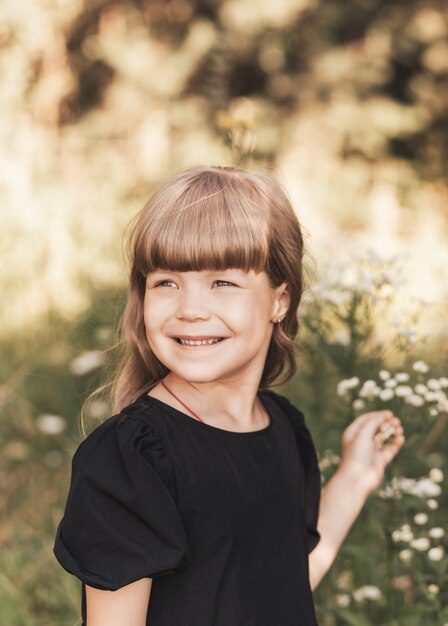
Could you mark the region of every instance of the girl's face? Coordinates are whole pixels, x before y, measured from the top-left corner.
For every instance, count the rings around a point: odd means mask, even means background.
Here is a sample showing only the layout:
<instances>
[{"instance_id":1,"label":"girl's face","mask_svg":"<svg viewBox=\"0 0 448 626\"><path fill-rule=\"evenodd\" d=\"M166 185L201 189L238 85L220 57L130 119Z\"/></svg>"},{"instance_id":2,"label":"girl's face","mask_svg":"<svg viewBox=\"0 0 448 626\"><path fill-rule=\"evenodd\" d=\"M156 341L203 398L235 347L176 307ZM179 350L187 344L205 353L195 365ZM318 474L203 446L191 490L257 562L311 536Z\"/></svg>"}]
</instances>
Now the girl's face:
<instances>
[{"instance_id":1,"label":"girl's face","mask_svg":"<svg viewBox=\"0 0 448 626\"><path fill-rule=\"evenodd\" d=\"M159 270L147 274L144 307L146 334L151 349L157 358L174 374L193 383L210 382L234 382L245 379L247 375L258 382L261 377L274 326L271 321L284 316L288 308L289 298L285 283L274 289L270 284L268 276L265 272L256 273L252 270L248 272L238 269L228 269L224 271L207 270L182 272ZM202 345L186 345L193 340Z\"/></svg>"}]
</instances>

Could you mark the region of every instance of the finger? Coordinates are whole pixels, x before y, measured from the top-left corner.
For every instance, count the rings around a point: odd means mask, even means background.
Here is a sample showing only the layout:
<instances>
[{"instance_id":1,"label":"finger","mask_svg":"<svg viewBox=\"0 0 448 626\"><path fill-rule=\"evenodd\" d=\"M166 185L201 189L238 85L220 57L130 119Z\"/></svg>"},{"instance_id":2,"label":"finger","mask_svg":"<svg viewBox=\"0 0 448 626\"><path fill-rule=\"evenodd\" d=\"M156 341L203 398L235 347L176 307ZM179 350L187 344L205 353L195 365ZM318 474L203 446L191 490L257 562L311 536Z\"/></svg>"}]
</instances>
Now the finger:
<instances>
[{"instance_id":1,"label":"finger","mask_svg":"<svg viewBox=\"0 0 448 626\"><path fill-rule=\"evenodd\" d=\"M390 418L386 417L382 423L381 423L379 432L374 436L374 442L378 439L380 443L384 442L391 443L391 437L393 441L396 441L399 437L404 436L404 430L402 425L400 419L394 416Z\"/></svg>"},{"instance_id":2,"label":"finger","mask_svg":"<svg viewBox=\"0 0 448 626\"><path fill-rule=\"evenodd\" d=\"M393 427L391 421L393 418L393 413L390 411L382 411L378 412L374 412L370 413L370 417L363 426L363 428L366 434L372 437L378 432L382 424L389 424Z\"/></svg>"},{"instance_id":3,"label":"finger","mask_svg":"<svg viewBox=\"0 0 448 626\"><path fill-rule=\"evenodd\" d=\"M353 420L345 430L344 432L350 439L354 437L368 420L369 420L372 414L370 411L369 413L365 413L359 416Z\"/></svg>"},{"instance_id":4,"label":"finger","mask_svg":"<svg viewBox=\"0 0 448 626\"><path fill-rule=\"evenodd\" d=\"M385 433L386 437L383 439L380 438L381 431L375 435L373 439L377 447L377 450L381 455L386 456L388 462L393 458L405 443L405 438L403 428L394 432L390 435L387 433ZM390 459L388 455L392 455Z\"/></svg>"},{"instance_id":5,"label":"finger","mask_svg":"<svg viewBox=\"0 0 448 626\"><path fill-rule=\"evenodd\" d=\"M398 440L384 446L381 451L383 462L386 465L390 463L400 450L403 445L405 440L404 437L396 439Z\"/></svg>"},{"instance_id":6,"label":"finger","mask_svg":"<svg viewBox=\"0 0 448 626\"><path fill-rule=\"evenodd\" d=\"M362 429L367 428L366 433L369 436L373 437L381 424L381 423L386 422L395 424L395 420L400 420L393 413L391 410L384 410L380 411L373 411L365 413L355 418L345 430L342 437L343 441L347 443L356 437Z\"/></svg>"}]
</instances>

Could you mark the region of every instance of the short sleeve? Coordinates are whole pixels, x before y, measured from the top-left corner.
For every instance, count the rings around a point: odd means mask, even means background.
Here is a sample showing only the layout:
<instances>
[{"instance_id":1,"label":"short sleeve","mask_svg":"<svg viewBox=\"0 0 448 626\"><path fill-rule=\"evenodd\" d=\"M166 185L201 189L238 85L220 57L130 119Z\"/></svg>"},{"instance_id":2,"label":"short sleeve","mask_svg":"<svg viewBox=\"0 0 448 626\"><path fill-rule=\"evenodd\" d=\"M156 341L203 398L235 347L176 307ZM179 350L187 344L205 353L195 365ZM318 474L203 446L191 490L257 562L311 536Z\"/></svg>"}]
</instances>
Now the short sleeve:
<instances>
[{"instance_id":1,"label":"short sleeve","mask_svg":"<svg viewBox=\"0 0 448 626\"><path fill-rule=\"evenodd\" d=\"M170 488L170 465L160 439L144 420L121 414L110 418L97 427L79 446L73 457L71 479L64 515L58 526L53 551L62 567L85 583L95 588L112 591L142 578L171 574L181 570L191 562L185 531Z\"/></svg>"},{"instance_id":2,"label":"short sleeve","mask_svg":"<svg viewBox=\"0 0 448 626\"><path fill-rule=\"evenodd\" d=\"M312 438L311 434L306 425L304 415L301 411L297 408L285 397L275 393L274 397L288 417L293 428L296 442L303 465L306 483L306 521L308 540L308 554L314 549L320 540L321 536L317 529L321 489L321 477L316 450Z\"/></svg>"}]
</instances>

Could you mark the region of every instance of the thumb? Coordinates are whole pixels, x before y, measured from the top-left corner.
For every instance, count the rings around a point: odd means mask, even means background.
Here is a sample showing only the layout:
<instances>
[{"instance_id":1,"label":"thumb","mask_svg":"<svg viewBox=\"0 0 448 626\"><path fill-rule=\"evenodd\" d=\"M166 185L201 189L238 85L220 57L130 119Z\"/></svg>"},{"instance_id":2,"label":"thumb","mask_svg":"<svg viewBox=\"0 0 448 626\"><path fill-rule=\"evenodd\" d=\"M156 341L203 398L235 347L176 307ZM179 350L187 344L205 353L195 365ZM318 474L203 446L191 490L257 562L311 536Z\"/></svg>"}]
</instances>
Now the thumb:
<instances>
[{"instance_id":1,"label":"thumb","mask_svg":"<svg viewBox=\"0 0 448 626\"><path fill-rule=\"evenodd\" d=\"M393 417L393 412L389 410L382 411L377 411L365 414L369 416L367 420L363 423L363 429L366 435L373 437L377 432L380 426L383 422L391 420Z\"/></svg>"}]
</instances>

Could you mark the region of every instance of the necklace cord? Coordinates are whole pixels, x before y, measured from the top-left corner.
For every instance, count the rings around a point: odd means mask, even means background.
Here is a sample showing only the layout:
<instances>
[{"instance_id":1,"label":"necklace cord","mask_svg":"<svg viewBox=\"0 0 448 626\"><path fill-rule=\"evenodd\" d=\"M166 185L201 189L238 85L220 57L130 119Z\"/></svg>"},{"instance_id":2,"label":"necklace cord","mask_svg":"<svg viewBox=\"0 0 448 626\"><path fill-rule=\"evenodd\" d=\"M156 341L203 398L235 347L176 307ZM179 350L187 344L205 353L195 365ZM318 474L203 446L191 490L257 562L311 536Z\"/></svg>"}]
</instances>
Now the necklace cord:
<instances>
[{"instance_id":1,"label":"necklace cord","mask_svg":"<svg viewBox=\"0 0 448 626\"><path fill-rule=\"evenodd\" d=\"M203 423L206 423L201 419L199 415L198 415L190 408L171 390L168 387L162 379L161 381L160 381L163 387L181 404L197 419ZM264 403L260 397L261 404L265 413L270 421L271 419L270 415Z\"/></svg>"},{"instance_id":2,"label":"necklace cord","mask_svg":"<svg viewBox=\"0 0 448 626\"><path fill-rule=\"evenodd\" d=\"M204 423L204 421L191 409L178 397L172 392L164 382L162 379L160 382L165 389L179 402L196 418L200 421Z\"/></svg>"}]
</instances>

